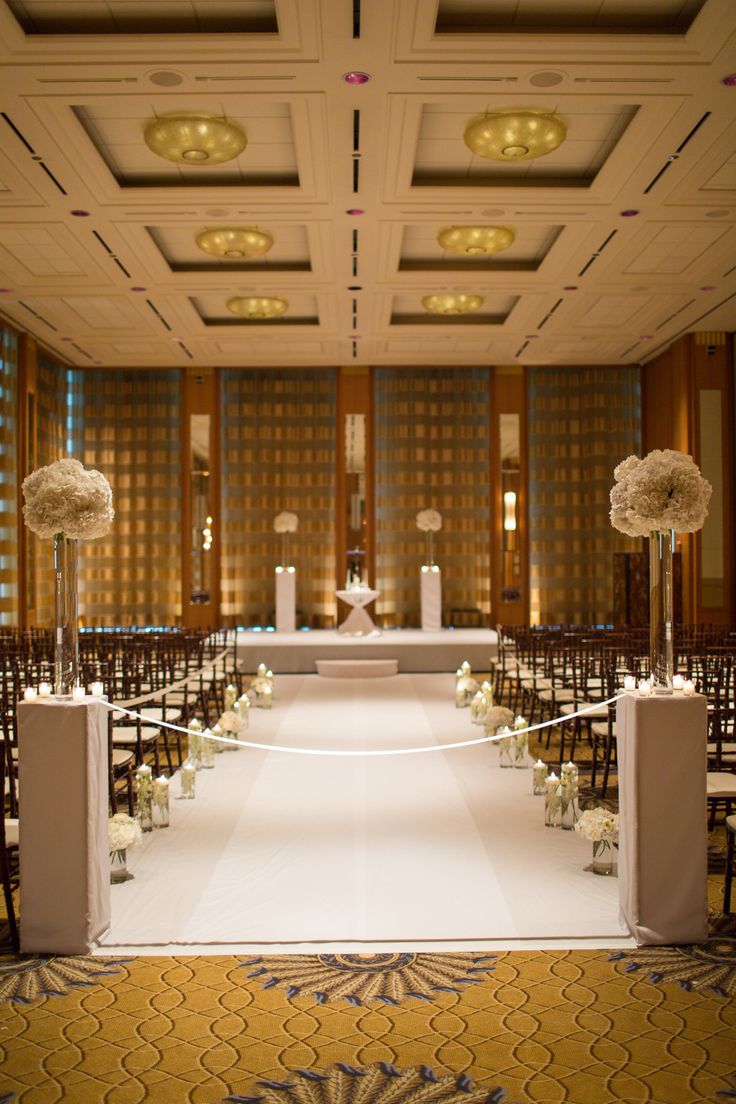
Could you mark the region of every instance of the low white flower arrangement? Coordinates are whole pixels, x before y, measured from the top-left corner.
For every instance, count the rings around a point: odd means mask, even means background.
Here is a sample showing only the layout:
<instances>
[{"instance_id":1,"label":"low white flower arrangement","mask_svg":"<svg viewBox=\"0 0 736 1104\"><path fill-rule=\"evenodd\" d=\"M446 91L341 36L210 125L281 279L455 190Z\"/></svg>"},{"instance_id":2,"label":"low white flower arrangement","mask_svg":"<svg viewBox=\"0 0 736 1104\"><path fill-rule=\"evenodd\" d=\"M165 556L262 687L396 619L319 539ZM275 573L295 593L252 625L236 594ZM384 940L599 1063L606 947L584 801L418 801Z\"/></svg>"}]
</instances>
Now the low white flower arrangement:
<instances>
[{"instance_id":1,"label":"low white flower arrangement","mask_svg":"<svg viewBox=\"0 0 736 1104\"><path fill-rule=\"evenodd\" d=\"M419 530L423 532L438 532L442 527L442 517L438 510L432 509L423 509L418 512L416 516L416 525Z\"/></svg>"},{"instance_id":2,"label":"low white flower arrangement","mask_svg":"<svg viewBox=\"0 0 736 1104\"><path fill-rule=\"evenodd\" d=\"M77 459L67 458L56 461L33 472L23 481L22 488L25 501L23 515L28 528L40 537L48 538L60 535L69 539L94 539L104 536L108 531L114 518L111 487L102 473L94 469L86 469Z\"/></svg>"},{"instance_id":3,"label":"low white flower arrangement","mask_svg":"<svg viewBox=\"0 0 736 1104\"><path fill-rule=\"evenodd\" d=\"M142 831L137 819L122 813L118 813L108 819L108 834L109 850L111 858L116 856L121 857L121 853L138 845L142 838Z\"/></svg>"},{"instance_id":4,"label":"low white flower arrangement","mask_svg":"<svg viewBox=\"0 0 736 1104\"><path fill-rule=\"evenodd\" d=\"M582 811L574 826L576 832L593 843L593 852L594 858L600 851L604 851L612 846L618 848L619 816L609 810L602 807Z\"/></svg>"},{"instance_id":5,"label":"low white flower arrangement","mask_svg":"<svg viewBox=\"0 0 736 1104\"><path fill-rule=\"evenodd\" d=\"M500 706L494 706L487 710L484 719L484 726L489 735L495 735L501 727L510 727L514 722L514 714L510 709Z\"/></svg>"},{"instance_id":6,"label":"low white flower arrangement","mask_svg":"<svg viewBox=\"0 0 736 1104\"><path fill-rule=\"evenodd\" d=\"M611 510L610 515L612 525L621 532L632 537L649 536L652 532L673 530L679 533L689 533L701 529L707 516L712 488L690 456L674 450L654 450L642 459L632 455L619 464L614 471L614 484L610 493Z\"/></svg>"},{"instance_id":7,"label":"low white flower arrangement","mask_svg":"<svg viewBox=\"0 0 736 1104\"><path fill-rule=\"evenodd\" d=\"M298 515L292 512L287 511L283 511L276 515L273 525L275 532L280 534L297 532L298 527Z\"/></svg>"},{"instance_id":8,"label":"low white flower arrangement","mask_svg":"<svg viewBox=\"0 0 736 1104\"><path fill-rule=\"evenodd\" d=\"M218 723L224 734L236 735L246 726L242 716L233 711L225 711L219 719Z\"/></svg>"}]
</instances>

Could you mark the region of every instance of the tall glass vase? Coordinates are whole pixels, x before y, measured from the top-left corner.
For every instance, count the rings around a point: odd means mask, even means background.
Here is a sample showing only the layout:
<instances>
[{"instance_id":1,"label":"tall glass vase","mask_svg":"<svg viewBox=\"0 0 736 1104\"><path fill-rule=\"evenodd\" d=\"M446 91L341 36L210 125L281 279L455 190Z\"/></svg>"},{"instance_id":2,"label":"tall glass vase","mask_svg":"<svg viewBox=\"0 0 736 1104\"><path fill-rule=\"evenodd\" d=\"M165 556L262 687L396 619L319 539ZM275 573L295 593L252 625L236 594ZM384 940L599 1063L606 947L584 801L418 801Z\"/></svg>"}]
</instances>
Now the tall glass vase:
<instances>
[{"instance_id":1,"label":"tall glass vase","mask_svg":"<svg viewBox=\"0 0 736 1104\"><path fill-rule=\"evenodd\" d=\"M57 697L70 697L78 679L78 555L77 540L66 538L63 533L57 533L54 538L55 631L54 652L54 690Z\"/></svg>"},{"instance_id":2,"label":"tall glass vase","mask_svg":"<svg viewBox=\"0 0 736 1104\"><path fill-rule=\"evenodd\" d=\"M649 540L650 564L650 675L655 692L672 692L672 682L674 671L673 646L673 556L675 544L675 530L651 532Z\"/></svg>"},{"instance_id":3,"label":"tall glass vase","mask_svg":"<svg viewBox=\"0 0 736 1104\"><path fill-rule=\"evenodd\" d=\"M432 530L426 530L426 564L430 567L434 565L434 535Z\"/></svg>"}]
</instances>

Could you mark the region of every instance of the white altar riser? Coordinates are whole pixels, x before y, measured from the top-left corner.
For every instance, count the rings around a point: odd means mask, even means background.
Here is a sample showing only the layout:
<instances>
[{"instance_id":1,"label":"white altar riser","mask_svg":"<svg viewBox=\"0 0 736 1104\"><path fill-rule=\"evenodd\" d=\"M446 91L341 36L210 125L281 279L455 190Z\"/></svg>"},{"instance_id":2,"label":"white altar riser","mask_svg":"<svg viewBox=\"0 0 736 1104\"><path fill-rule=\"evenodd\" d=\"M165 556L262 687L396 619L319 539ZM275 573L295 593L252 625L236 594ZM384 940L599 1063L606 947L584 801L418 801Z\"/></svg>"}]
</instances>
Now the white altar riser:
<instances>
[{"instance_id":1,"label":"white altar riser","mask_svg":"<svg viewBox=\"0 0 736 1104\"><path fill-rule=\"evenodd\" d=\"M462 629L431 632L418 630L384 630L379 637L346 637L333 630L298 631L293 633L239 632L237 639L237 655L245 671L254 670L263 661L277 674L300 674L315 673L317 659L397 659L400 673L426 673L455 671L464 660L468 661L474 671L487 672L497 653L497 633L490 629Z\"/></svg>"}]
</instances>

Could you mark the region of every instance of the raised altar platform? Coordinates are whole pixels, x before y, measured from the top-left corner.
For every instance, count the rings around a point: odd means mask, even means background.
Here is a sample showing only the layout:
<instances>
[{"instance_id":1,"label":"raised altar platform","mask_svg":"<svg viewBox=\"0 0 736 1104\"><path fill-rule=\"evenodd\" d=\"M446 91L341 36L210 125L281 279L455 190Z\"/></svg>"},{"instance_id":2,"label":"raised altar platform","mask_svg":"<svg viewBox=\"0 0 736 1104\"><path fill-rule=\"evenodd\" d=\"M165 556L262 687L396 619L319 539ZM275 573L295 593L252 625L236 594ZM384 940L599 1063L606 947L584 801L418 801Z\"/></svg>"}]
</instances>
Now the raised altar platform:
<instances>
[{"instance_id":1,"label":"raised altar platform","mask_svg":"<svg viewBox=\"0 0 736 1104\"><path fill-rule=\"evenodd\" d=\"M265 662L275 673L302 674L316 672L316 659L397 659L399 673L453 671L466 659L474 671L488 671L490 658L497 654L497 633L490 629L445 629L434 632L404 629L400 630L383 630L379 636L353 637L341 635L335 630L296 631L292 633L240 630L237 637L237 655L245 670L255 670L259 662Z\"/></svg>"}]
</instances>

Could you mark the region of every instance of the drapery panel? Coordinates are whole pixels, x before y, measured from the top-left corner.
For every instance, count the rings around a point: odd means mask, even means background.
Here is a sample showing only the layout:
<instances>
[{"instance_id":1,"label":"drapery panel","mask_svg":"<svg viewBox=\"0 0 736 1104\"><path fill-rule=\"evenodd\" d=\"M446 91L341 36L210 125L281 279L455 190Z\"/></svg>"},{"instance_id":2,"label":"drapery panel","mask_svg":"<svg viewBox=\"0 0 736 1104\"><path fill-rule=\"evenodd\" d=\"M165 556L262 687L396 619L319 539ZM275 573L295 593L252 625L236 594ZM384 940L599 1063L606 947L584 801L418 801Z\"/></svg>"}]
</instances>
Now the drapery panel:
<instances>
[{"instance_id":1,"label":"drapery panel","mask_svg":"<svg viewBox=\"0 0 736 1104\"><path fill-rule=\"evenodd\" d=\"M638 366L586 368L532 368L529 372L529 517L531 621L537 623L601 624L613 621L613 552L639 550L639 542L631 541L611 527L609 496L615 466L628 455L641 452L640 376Z\"/></svg>"},{"instance_id":2,"label":"drapery panel","mask_svg":"<svg viewBox=\"0 0 736 1104\"><path fill-rule=\"evenodd\" d=\"M87 467L99 469L112 484L115 518L110 534L100 540L80 542L79 583L80 616L87 625L137 624L166 625L178 622L181 614L181 478L180 455L180 376L177 371L73 370L68 374L67 419L70 453Z\"/></svg>"},{"instance_id":3,"label":"drapery panel","mask_svg":"<svg viewBox=\"0 0 736 1104\"><path fill-rule=\"evenodd\" d=\"M0 324L0 625L18 624L18 595L17 488L17 337L13 331Z\"/></svg>"},{"instance_id":4,"label":"drapery panel","mask_svg":"<svg viewBox=\"0 0 736 1104\"><path fill-rule=\"evenodd\" d=\"M375 373L376 516L376 584L382 593L375 606L385 625L402 627L420 625L420 567L425 558L425 535L416 529L415 516L420 509L435 508L443 515L443 528L435 537L435 560L442 568L444 624L486 625L490 611L489 370L482 368L378 368Z\"/></svg>"},{"instance_id":5,"label":"drapery panel","mask_svg":"<svg viewBox=\"0 0 736 1104\"><path fill-rule=\"evenodd\" d=\"M274 625L274 568L280 561L280 539L272 528L275 515L285 510L298 514L298 532L288 537L288 558L297 568L297 624L317 628L335 624L335 373L329 369L279 370L235 369L222 372L221 444L222 488L221 607L225 624Z\"/></svg>"}]
</instances>

